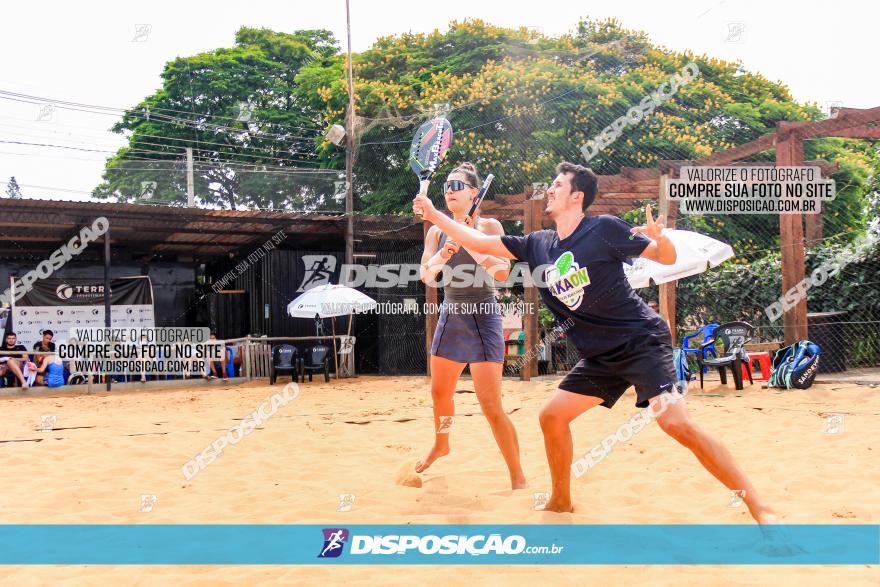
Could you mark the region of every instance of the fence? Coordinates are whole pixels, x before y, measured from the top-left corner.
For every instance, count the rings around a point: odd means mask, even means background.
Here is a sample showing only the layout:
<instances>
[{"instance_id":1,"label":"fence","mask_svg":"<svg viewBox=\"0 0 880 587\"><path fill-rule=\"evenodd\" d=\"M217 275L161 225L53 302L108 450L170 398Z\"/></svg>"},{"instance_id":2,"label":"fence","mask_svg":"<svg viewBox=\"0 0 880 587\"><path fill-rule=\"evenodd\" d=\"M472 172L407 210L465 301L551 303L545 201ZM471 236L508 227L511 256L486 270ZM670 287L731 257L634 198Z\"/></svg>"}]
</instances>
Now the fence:
<instances>
[{"instance_id":1,"label":"fence","mask_svg":"<svg viewBox=\"0 0 880 587\"><path fill-rule=\"evenodd\" d=\"M409 167L408 150L415 128L438 114L447 117L455 131L455 141L429 193L440 205L439 180L461 162L472 161L481 173L497 175L487 200L545 189L559 160L579 162L608 177L628 168L656 170L662 161L698 160L764 138L780 125L833 124L833 112L795 102L786 89L735 63L678 53L652 45L647 36L610 22L581 21L574 33L557 37L470 21L458 23L446 32L387 39L355 57L353 64L358 107L354 127L347 129L354 142L352 186L342 172L345 151L320 138L323 127L347 121L344 68L323 67L321 75L301 76L294 106L298 118L314 120L317 128L287 127L272 116L263 121L259 110L234 123L206 112L207 125L154 109L152 124L164 130L191 129L195 138L194 189L198 205L323 214L343 213L349 188L357 214L409 214L409 202L419 186ZM769 311L783 294L779 215L678 215L676 227L704 233L731 244L737 256L714 270L679 281L675 314L678 339L705 323L744 320L755 325L755 341L782 341L785 321ZM837 184L837 199L825 203L819 220L807 221L805 274L809 276L879 224L880 206L876 126L870 132L814 136L802 139L803 159L821 166ZM802 285L809 315L808 336L852 367L880 366L880 263L876 244L859 251L832 276ZM186 199L188 174L180 138L163 145L161 136L138 135L140 158L121 158L108 165L105 184L95 192L150 205L181 205ZM363 342L361 356L383 373L424 372L424 317L400 314L393 323L366 318L355 333ZM355 233L354 253L373 255L374 263L412 262L421 253L408 244L375 241L376 233ZM374 298L406 304L425 302L420 283L408 289L383 288L368 292ZM263 343L248 339L245 346L251 377L266 372ZM658 191L644 191L644 200L625 200L636 209L610 211L635 224L645 221L640 205L657 201ZM772 140L764 148L738 160L743 164L775 164ZM249 286L258 279L253 267L236 281ZM522 222L503 221L506 233L522 233ZM207 94L197 104L233 103ZM657 301L657 288L644 288L638 294Z\"/></svg>"}]
</instances>

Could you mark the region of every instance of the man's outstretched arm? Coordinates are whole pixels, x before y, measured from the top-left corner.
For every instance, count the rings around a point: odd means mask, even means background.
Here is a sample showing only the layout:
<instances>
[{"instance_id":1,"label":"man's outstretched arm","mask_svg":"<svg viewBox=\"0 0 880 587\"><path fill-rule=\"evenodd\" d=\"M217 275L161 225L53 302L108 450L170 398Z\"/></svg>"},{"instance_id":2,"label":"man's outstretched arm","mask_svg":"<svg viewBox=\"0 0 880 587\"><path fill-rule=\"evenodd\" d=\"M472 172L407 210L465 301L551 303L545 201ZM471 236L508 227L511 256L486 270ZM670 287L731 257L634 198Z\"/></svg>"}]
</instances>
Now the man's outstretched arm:
<instances>
[{"instance_id":1,"label":"man's outstretched arm","mask_svg":"<svg viewBox=\"0 0 880 587\"><path fill-rule=\"evenodd\" d=\"M413 201L413 209L421 209L423 219L434 224L451 239L460 245L478 253L511 259L516 258L503 243L499 235L487 235L475 229L469 227L450 218L436 209L430 199L425 196L417 196Z\"/></svg>"}]
</instances>

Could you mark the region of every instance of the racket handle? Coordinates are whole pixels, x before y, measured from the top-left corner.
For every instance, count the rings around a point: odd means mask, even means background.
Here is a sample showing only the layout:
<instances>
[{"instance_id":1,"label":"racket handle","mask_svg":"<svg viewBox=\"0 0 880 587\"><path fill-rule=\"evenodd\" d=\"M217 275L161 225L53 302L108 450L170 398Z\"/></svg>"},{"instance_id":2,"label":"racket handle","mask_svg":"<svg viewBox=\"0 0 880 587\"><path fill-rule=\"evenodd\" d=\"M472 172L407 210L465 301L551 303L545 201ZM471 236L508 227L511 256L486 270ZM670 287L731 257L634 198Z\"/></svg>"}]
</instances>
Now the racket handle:
<instances>
[{"instance_id":1,"label":"racket handle","mask_svg":"<svg viewBox=\"0 0 880 587\"><path fill-rule=\"evenodd\" d=\"M430 179L420 179L420 190L418 195L423 196L427 196ZM414 207L414 214L417 218L422 219L423 217L423 213L422 209L418 207Z\"/></svg>"}]
</instances>

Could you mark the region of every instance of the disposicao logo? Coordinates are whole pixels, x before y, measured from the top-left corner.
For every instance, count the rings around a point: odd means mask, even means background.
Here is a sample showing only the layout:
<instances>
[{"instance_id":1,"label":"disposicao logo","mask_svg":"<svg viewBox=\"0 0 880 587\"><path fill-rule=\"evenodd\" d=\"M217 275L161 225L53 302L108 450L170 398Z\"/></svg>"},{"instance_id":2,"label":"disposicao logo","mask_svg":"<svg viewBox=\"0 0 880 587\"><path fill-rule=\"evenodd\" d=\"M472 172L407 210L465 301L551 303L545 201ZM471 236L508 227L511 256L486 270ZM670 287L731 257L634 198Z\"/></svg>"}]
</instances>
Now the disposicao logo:
<instances>
[{"instance_id":1,"label":"disposicao logo","mask_svg":"<svg viewBox=\"0 0 880 587\"><path fill-rule=\"evenodd\" d=\"M569 308L576 309L581 303L583 299L583 288L590 284L590 279L586 267L581 268L570 251L566 251L555 261L554 265L546 269L545 280L551 293Z\"/></svg>"},{"instance_id":2,"label":"disposicao logo","mask_svg":"<svg viewBox=\"0 0 880 587\"><path fill-rule=\"evenodd\" d=\"M528 551L528 548L542 549L543 552L560 553L563 547L551 551L549 547L527 547L526 540L522 535L512 535L503 537L499 534L481 535L429 535L425 536L409 535L349 535L349 531L344 528L323 529L324 545L318 558L337 558L343 553L345 543L350 543L349 555L404 555L417 553L421 555L468 555L472 556L491 555L517 555Z\"/></svg>"},{"instance_id":3,"label":"disposicao logo","mask_svg":"<svg viewBox=\"0 0 880 587\"><path fill-rule=\"evenodd\" d=\"M342 554L344 545L348 540L349 536L349 529L342 528L331 528L322 530L324 537L323 547L317 558L337 558Z\"/></svg>"}]
</instances>

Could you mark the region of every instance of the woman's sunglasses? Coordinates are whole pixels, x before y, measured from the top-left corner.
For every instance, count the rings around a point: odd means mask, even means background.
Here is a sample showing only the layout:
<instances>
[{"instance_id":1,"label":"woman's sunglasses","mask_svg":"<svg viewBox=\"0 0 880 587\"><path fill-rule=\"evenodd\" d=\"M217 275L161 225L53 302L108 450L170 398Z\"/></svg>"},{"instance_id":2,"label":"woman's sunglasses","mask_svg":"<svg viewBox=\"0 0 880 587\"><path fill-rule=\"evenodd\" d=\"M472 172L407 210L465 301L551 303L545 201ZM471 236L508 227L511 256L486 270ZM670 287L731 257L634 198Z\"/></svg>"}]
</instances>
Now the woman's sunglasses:
<instances>
[{"instance_id":1,"label":"woman's sunglasses","mask_svg":"<svg viewBox=\"0 0 880 587\"><path fill-rule=\"evenodd\" d=\"M452 191L459 191L465 189L465 187L469 187L473 188L473 186L461 180L452 180L446 181L443 185L443 192Z\"/></svg>"}]
</instances>

